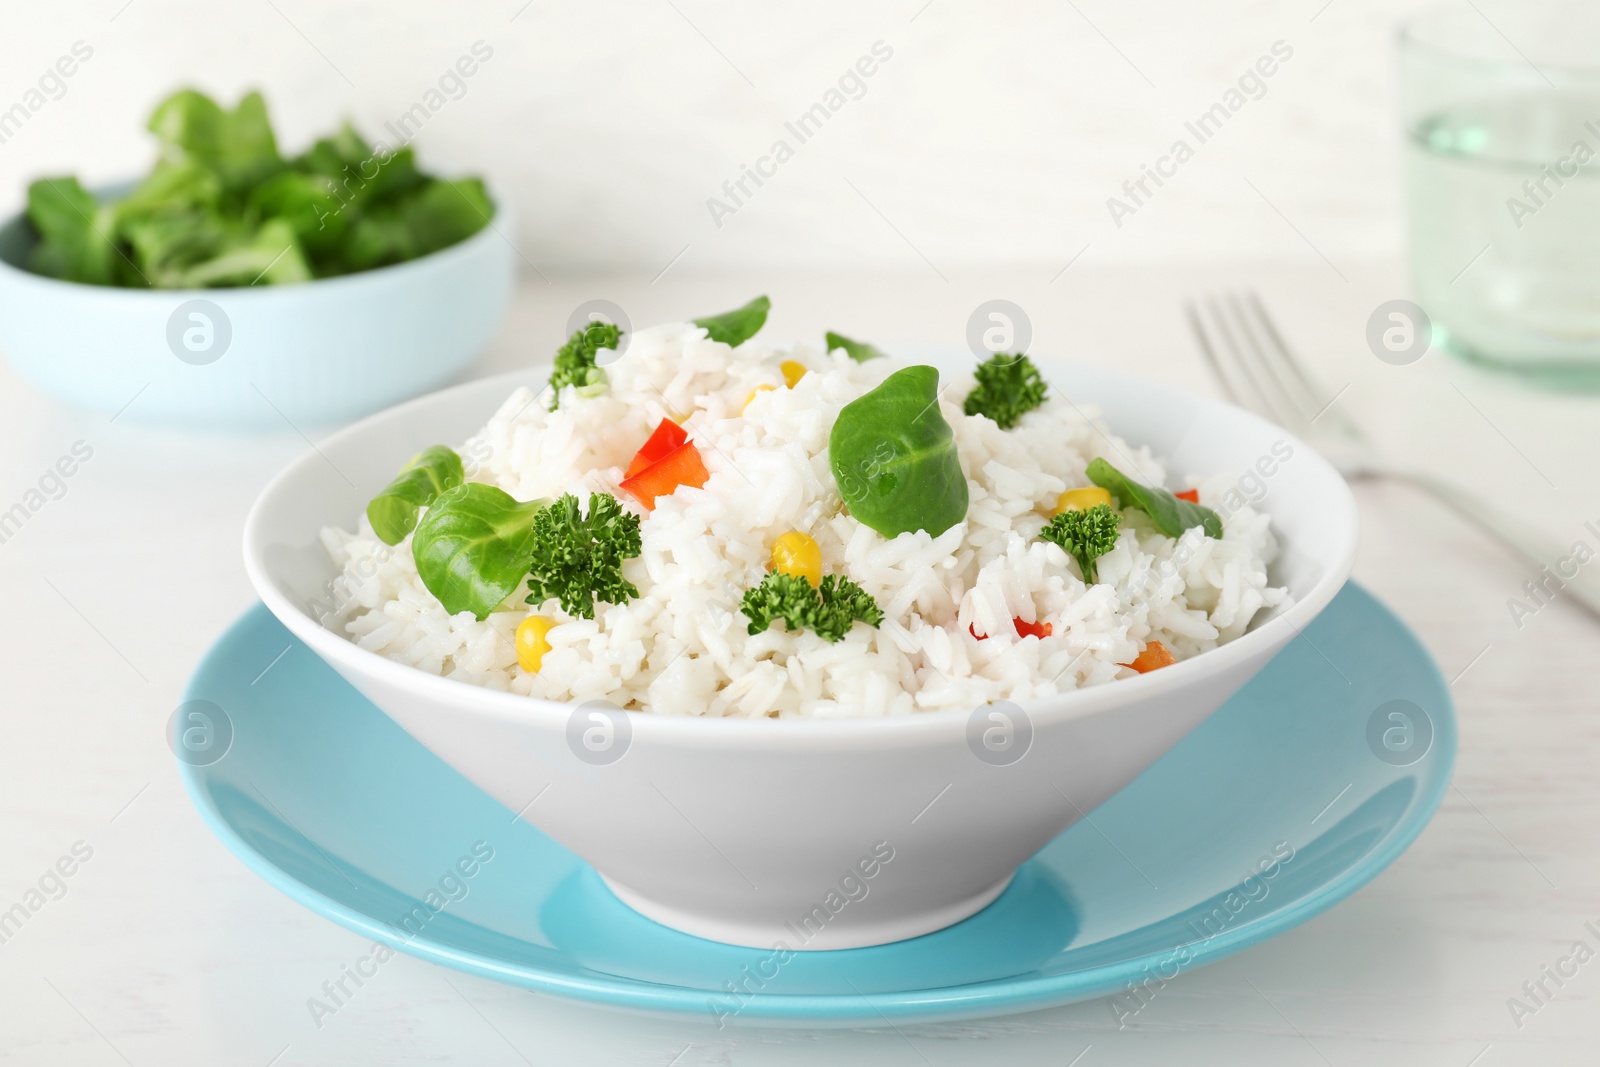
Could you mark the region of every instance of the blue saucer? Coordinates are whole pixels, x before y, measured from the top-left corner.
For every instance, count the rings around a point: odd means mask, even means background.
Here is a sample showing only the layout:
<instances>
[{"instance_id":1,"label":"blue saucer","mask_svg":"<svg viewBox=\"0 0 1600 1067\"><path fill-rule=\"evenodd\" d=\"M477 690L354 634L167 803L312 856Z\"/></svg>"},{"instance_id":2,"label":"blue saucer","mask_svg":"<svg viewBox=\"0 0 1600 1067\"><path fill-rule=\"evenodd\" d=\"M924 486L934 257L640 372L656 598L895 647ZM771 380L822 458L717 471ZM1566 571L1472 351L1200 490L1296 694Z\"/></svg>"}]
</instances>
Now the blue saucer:
<instances>
[{"instance_id":1,"label":"blue saucer","mask_svg":"<svg viewBox=\"0 0 1600 1067\"><path fill-rule=\"evenodd\" d=\"M531 989L630 1009L698 1015L723 1024L842 1026L957 1019L1017 1012L1125 991L1130 983L1157 983L1291 929L1353 893L1398 857L1431 817L1447 786L1457 737L1448 689L1415 635L1370 595L1353 583L1240 693L1137 780L1035 855L995 904L947 930L887 946L776 957L772 953L717 944L664 928L621 905L590 867L460 777L371 705L257 605L206 655L185 696L221 708L215 763L180 766L193 802L219 838L263 878L312 910L379 942L434 962Z\"/></svg>"}]
</instances>

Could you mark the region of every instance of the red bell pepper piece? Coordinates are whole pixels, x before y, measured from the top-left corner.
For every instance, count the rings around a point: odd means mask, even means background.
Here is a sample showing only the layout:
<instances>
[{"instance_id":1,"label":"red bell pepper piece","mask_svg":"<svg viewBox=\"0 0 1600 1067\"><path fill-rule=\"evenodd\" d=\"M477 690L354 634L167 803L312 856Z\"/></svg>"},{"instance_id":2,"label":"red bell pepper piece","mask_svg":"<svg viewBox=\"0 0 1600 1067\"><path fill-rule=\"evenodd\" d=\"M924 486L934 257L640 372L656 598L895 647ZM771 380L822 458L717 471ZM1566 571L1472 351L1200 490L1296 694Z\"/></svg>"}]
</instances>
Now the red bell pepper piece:
<instances>
[{"instance_id":1,"label":"red bell pepper piece","mask_svg":"<svg viewBox=\"0 0 1600 1067\"><path fill-rule=\"evenodd\" d=\"M1197 504L1199 503L1199 495L1197 489L1189 489L1184 491L1174 494L1176 498Z\"/></svg>"},{"instance_id":2,"label":"red bell pepper piece","mask_svg":"<svg viewBox=\"0 0 1600 1067\"><path fill-rule=\"evenodd\" d=\"M685 441L661 458L620 483L620 487L635 497L647 511L653 511L657 497L672 494L679 486L701 487L710 476L693 441Z\"/></svg>"},{"instance_id":3,"label":"red bell pepper piece","mask_svg":"<svg viewBox=\"0 0 1600 1067\"><path fill-rule=\"evenodd\" d=\"M646 468L664 458L667 454L687 442L687 434L680 425L669 418L663 418L650 437L634 456L625 472L625 478L631 478Z\"/></svg>"},{"instance_id":4,"label":"red bell pepper piece","mask_svg":"<svg viewBox=\"0 0 1600 1067\"><path fill-rule=\"evenodd\" d=\"M1052 625L1046 622L1036 623L1027 622L1019 617L1014 617L1012 621L1015 630L1021 636L1032 636L1040 638L1051 636L1053 631ZM978 635L973 627L969 624L969 631L976 640L987 640L988 635Z\"/></svg>"},{"instance_id":5,"label":"red bell pepper piece","mask_svg":"<svg viewBox=\"0 0 1600 1067\"><path fill-rule=\"evenodd\" d=\"M1152 641L1145 644L1139 655L1130 663L1120 665L1129 667L1142 674L1174 664L1177 658L1159 641Z\"/></svg>"},{"instance_id":6,"label":"red bell pepper piece","mask_svg":"<svg viewBox=\"0 0 1600 1067\"><path fill-rule=\"evenodd\" d=\"M1027 622L1020 618L1014 618L1012 623L1020 636L1030 636L1041 638L1052 636L1053 626L1047 622L1031 623Z\"/></svg>"}]
</instances>

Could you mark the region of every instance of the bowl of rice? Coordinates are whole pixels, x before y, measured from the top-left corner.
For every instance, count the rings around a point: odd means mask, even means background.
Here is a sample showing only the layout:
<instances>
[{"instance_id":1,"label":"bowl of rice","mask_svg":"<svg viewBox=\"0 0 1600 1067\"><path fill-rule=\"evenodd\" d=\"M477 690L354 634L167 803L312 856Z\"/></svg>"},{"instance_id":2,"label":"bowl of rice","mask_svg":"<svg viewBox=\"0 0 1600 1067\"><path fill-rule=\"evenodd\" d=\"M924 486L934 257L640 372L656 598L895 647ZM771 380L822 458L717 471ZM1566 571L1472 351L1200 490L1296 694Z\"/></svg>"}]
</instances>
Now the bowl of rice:
<instances>
[{"instance_id":1,"label":"bowl of rice","mask_svg":"<svg viewBox=\"0 0 1600 1067\"><path fill-rule=\"evenodd\" d=\"M704 938L782 953L881 944L932 932L973 915L1006 889L1019 864L1138 775L1224 702L1327 605L1350 574L1358 539L1354 500L1335 469L1283 429L1233 407L1099 366L911 346L892 355L830 333L824 343L770 343L760 336L765 298L725 315L624 333L600 322L577 330L549 365L456 387L388 410L328 437L265 488L245 524L245 564L259 596L292 633L430 750L497 800L588 861L622 901L657 922Z\"/></svg>"}]
</instances>

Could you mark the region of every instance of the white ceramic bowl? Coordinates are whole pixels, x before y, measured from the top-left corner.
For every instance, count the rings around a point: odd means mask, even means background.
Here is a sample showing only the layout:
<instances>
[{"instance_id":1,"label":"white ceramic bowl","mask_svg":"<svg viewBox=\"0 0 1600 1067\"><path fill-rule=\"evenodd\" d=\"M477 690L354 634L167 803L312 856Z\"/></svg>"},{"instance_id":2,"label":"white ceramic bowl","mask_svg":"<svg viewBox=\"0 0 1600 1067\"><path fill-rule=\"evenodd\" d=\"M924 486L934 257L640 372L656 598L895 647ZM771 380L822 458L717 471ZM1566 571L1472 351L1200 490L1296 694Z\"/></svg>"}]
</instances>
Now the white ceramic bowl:
<instances>
[{"instance_id":1,"label":"white ceramic bowl","mask_svg":"<svg viewBox=\"0 0 1600 1067\"><path fill-rule=\"evenodd\" d=\"M292 632L411 734L466 777L592 864L624 902L663 924L711 939L757 947L840 948L884 943L927 933L965 918L991 901L1032 854L1139 774L1225 701L1324 608L1349 576L1357 544L1357 512L1346 484L1327 462L1283 430L1241 410L1109 370L1067 363L1045 363L1053 386L1101 408L1109 424L1126 439L1150 445L1178 473L1249 472L1282 441L1293 456L1275 467L1262 502L1286 548L1273 573L1295 596L1295 604L1226 646L1158 671L1018 708L930 713L903 718L826 721L734 720L626 714L621 729L590 707L540 701L454 682L369 653L317 624L313 612L335 571L317 542L320 527L354 524L368 501L419 448L466 440L517 385L540 383L548 372L533 370L464 385L393 408L334 435L285 470L263 492L247 520L243 550L249 575L264 602ZM971 361L907 354L949 369Z\"/></svg>"},{"instance_id":2,"label":"white ceramic bowl","mask_svg":"<svg viewBox=\"0 0 1600 1067\"><path fill-rule=\"evenodd\" d=\"M444 383L482 351L500 321L515 279L514 250L502 234L513 232L505 200L496 196L497 213L492 225L456 245L406 263L303 284L194 290L140 290L66 282L30 273L23 264L36 238L21 214L0 225L0 348L19 375L41 390L72 404L119 415L125 420L224 429L279 429L336 423L398 402Z\"/></svg>"}]
</instances>

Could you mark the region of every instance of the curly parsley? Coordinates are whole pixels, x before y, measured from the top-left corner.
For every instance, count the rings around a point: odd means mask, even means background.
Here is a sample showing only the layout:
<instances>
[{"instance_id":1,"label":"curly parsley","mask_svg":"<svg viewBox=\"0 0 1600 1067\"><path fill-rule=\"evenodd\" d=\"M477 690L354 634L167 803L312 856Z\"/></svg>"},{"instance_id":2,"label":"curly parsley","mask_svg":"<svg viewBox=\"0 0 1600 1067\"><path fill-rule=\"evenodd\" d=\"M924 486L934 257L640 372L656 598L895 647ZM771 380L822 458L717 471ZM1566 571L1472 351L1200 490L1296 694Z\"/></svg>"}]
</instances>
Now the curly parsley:
<instances>
[{"instance_id":1,"label":"curly parsley","mask_svg":"<svg viewBox=\"0 0 1600 1067\"><path fill-rule=\"evenodd\" d=\"M1036 367L1026 355L999 353L980 365L974 371L978 386L966 397L963 409L966 415L986 415L1002 429L1012 429L1024 413L1039 407L1044 401L1048 387Z\"/></svg>"},{"instance_id":2,"label":"curly parsley","mask_svg":"<svg viewBox=\"0 0 1600 1067\"><path fill-rule=\"evenodd\" d=\"M782 619L789 631L796 632L808 628L830 642L837 642L847 635L856 619L876 628L884 619L883 613L871 596L852 580L831 575L825 576L819 587L813 587L806 578L770 571L758 586L747 591L741 600L741 611L751 620L747 632L753 636L766 631L777 619Z\"/></svg>"},{"instance_id":3,"label":"curly parsley","mask_svg":"<svg viewBox=\"0 0 1600 1067\"><path fill-rule=\"evenodd\" d=\"M1086 510L1073 509L1061 512L1052 518L1039 534L1040 539L1057 544L1078 562L1085 580L1091 584L1097 582L1096 560L1116 546L1118 538L1119 517L1108 504L1098 504Z\"/></svg>"},{"instance_id":4,"label":"curly parsley","mask_svg":"<svg viewBox=\"0 0 1600 1067\"><path fill-rule=\"evenodd\" d=\"M641 552L640 517L624 511L614 495L597 493L591 496L587 515L583 514L577 496L566 494L537 514L532 527L533 552L528 585L531 593L526 602L537 605L552 597L559 599L564 610L575 617L594 618L596 600L616 604L638 595L638 589L622 576L622 562Z\"/></svg>"},{"instance_id":5,"label":"curly parsley","mask_svg":"<svg viewBox=\"0 0 1600 1067\"><path fill-rule=\"evenodd\" d=\"M597 352L604 347L617 351L623 331L614 324L594 321L576 331L558 351L554 361L554 371L549 380L553 393L550 403L550 411L556 410L559 404L560 392L564 386L571 385L581 388L603 386L607 380L605 371L596 364Z\"/></svg>"}]
</instances>

